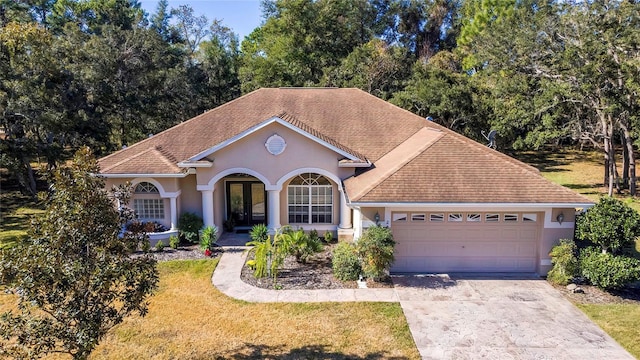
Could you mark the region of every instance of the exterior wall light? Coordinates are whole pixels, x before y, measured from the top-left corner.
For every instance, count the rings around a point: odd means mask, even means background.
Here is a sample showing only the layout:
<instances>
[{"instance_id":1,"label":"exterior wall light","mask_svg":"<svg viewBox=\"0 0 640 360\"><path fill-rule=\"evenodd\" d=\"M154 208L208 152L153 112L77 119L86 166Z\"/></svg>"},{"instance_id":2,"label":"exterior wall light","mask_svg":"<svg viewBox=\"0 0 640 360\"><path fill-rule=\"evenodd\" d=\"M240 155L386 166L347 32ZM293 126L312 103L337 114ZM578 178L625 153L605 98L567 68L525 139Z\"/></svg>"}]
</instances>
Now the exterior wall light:
<instances>
[{"instance_id":1,"label":"exterior wall light","mask_svg":"<svg viewBox=\"0 0 640 360\"><path fill-rule=\"evenodd\" d=\"M556 218L559 224L561 225L564 220L564 215L562 212L558 214Z\"/></svg>"},{"instance_id":2,"label":"exterior wall light","mask_svg":"<svg viewBox=\"0 0 640 360\"><path fill-rule=\"evenodd\" d=\"M379 213L377 211L376 214L374 216L375 224L378 225L379 225L380 217Z\"/></svg>"}]
</instances>

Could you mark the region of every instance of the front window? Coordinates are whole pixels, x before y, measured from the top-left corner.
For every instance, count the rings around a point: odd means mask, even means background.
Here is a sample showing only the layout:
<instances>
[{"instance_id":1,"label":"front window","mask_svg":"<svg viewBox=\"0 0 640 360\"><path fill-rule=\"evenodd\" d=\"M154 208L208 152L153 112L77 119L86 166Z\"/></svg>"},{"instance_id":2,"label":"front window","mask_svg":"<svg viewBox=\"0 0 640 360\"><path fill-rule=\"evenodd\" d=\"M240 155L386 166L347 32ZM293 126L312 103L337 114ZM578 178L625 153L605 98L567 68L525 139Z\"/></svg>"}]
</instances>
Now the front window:
<instances>
[{"instance_id":1,"label":"front window","mask_svg":"<svg viewBox=\"0 0 640 360\"><path fill-rule=\"evenodd\" d=\"M153 184L146 182L142 182L136 185L134 192L135 196L133 206L138 218L146 220L164 220L164 200L160 197L158 189Z\"/></svg>"},{"instance_id":2,"label":"front window","mask_svg":"<svg viewBox=\"0 0 640 360\"><path fill-rule=\"evenodd\" d=\"M329 180L318 174L310 173L306 173L298 176L291 181L288 187L288 205L289 223L328 224L332 223L333 205L333 188Z\"/></svg>"}]
</instances>

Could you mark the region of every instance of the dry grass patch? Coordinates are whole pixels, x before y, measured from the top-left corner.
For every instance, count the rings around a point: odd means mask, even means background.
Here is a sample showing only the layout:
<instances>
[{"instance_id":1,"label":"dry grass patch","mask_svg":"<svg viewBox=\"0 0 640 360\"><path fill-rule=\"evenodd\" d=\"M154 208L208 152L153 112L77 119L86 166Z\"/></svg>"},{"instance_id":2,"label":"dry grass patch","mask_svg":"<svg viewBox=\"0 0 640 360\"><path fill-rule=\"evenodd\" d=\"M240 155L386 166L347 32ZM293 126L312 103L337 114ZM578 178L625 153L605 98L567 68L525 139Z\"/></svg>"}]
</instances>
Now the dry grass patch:
<instances>
[{"instance_id":1,"label":"dry grass patch","mask_svg":"<svg viewBox=\"0 0 640 360\"><path fill-rule=\"evenodd\" d=\"M638 331L638 325L640 322L640 304L576 304L584 312L599 326L612 337L636 358L640 358L640 331Z\"/></svg>"},{"instance_id":2,"label":"dry grass patch","mask_svg":"<svg viewBox=\"0 0 640 360\"><path fill-rule=\"evenodd\" d=\"M273 358L419 358L405 319L399 304L373 303L272 304L256 304L233 300L224 295L211 285L210 277L218 261L212 260L174 261L159 264L160 274L160 289L151 301L149 314L144 318L130 318L110 332L107 338L94 352L93 359L123 359L127 358L162 359L170 358L191 359L232 358L246 359Z\"/></svg>"}]
</instances>

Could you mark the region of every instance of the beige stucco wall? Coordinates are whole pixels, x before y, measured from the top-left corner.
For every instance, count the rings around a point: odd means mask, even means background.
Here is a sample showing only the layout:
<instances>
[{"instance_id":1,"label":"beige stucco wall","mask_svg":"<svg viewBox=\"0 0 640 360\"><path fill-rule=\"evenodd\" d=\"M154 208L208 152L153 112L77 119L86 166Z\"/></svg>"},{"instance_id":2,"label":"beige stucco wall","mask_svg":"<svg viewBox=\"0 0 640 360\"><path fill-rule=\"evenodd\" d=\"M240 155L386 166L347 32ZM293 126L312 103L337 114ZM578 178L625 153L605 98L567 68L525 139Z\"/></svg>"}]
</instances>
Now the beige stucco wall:
<instances>
[{"instance_id":1,"label":"beige stucco wall","mask_svg":"<svg viewBox=\"0 0 640 360\"><path fill-rule=\"evenodd\" d=\"M378 213L380 217L380 222L386 221L385 216L385 208L381 207L377 208L361 208L362 220L365 221L375 222L375 214Z\"/></svg>"},{"instance_id":2,"label":"beige stucco wall","mask_svg":"<svg viewBox=\"0 0 640 360\"><path fill-rule=\"evenodd\" d=\"M279 124L273 123L224 148L209 156L215 161L211 168L197 168L197 185L207 185L214 176L223 171L234 168L244 168L252 170L264 176L270 185L274 185L286 174L297 169L308 168L319 168L336 175L342 180L354 173L353 168L338 168L338 162L343 156L330 149ZM283 153L276 156L269 153L264 146L267 139L276 133L285 139L287 146Z\"/></svg>"},{"instance_id":3,"label":"beige stucco wall","mask_svg":"<svg viewBox=\"0 0 640 360\"><path fill-rule=\"evenodd\" d=\"M181 214L185 212L190 212L202 217L202 196L200 192L196 190L196 175L190 175L184 178L179 179L179 186L182 194L178 198L178 214Z\"/></svg>"},{"instance_id":4,"label":"beige stucco wall","mask_svg":"<svg viewBox=\"0 0 640 360\"><path fill-rule=\"evenodd\" d=\"M567 222L575 222L575 214L576 210L573 208L553 208L552 210L551 221L556 223L558 222L557 218L560 213L562 213L564 218L562 223Z\"/></svg>"}]
</instances>

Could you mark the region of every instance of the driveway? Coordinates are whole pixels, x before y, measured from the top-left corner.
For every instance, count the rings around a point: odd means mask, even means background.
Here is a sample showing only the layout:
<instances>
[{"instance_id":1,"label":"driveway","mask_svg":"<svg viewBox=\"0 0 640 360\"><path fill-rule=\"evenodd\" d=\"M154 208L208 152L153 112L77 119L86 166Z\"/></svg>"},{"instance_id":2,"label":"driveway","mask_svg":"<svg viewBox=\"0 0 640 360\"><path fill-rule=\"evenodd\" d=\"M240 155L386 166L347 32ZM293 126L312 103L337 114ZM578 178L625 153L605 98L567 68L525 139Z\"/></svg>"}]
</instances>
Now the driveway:
<instances>
[{"instance_id":1,"label":"driveway","mask_svg":"<svg viewBox=\"0 0 640 360\"><path fill-rule=\"evenodd\" d=\"M396 291L418 349L423 359L635 359L544 280L523 278L497 277L431 275L393 276Z\"/></svg>"}]
</instances>

